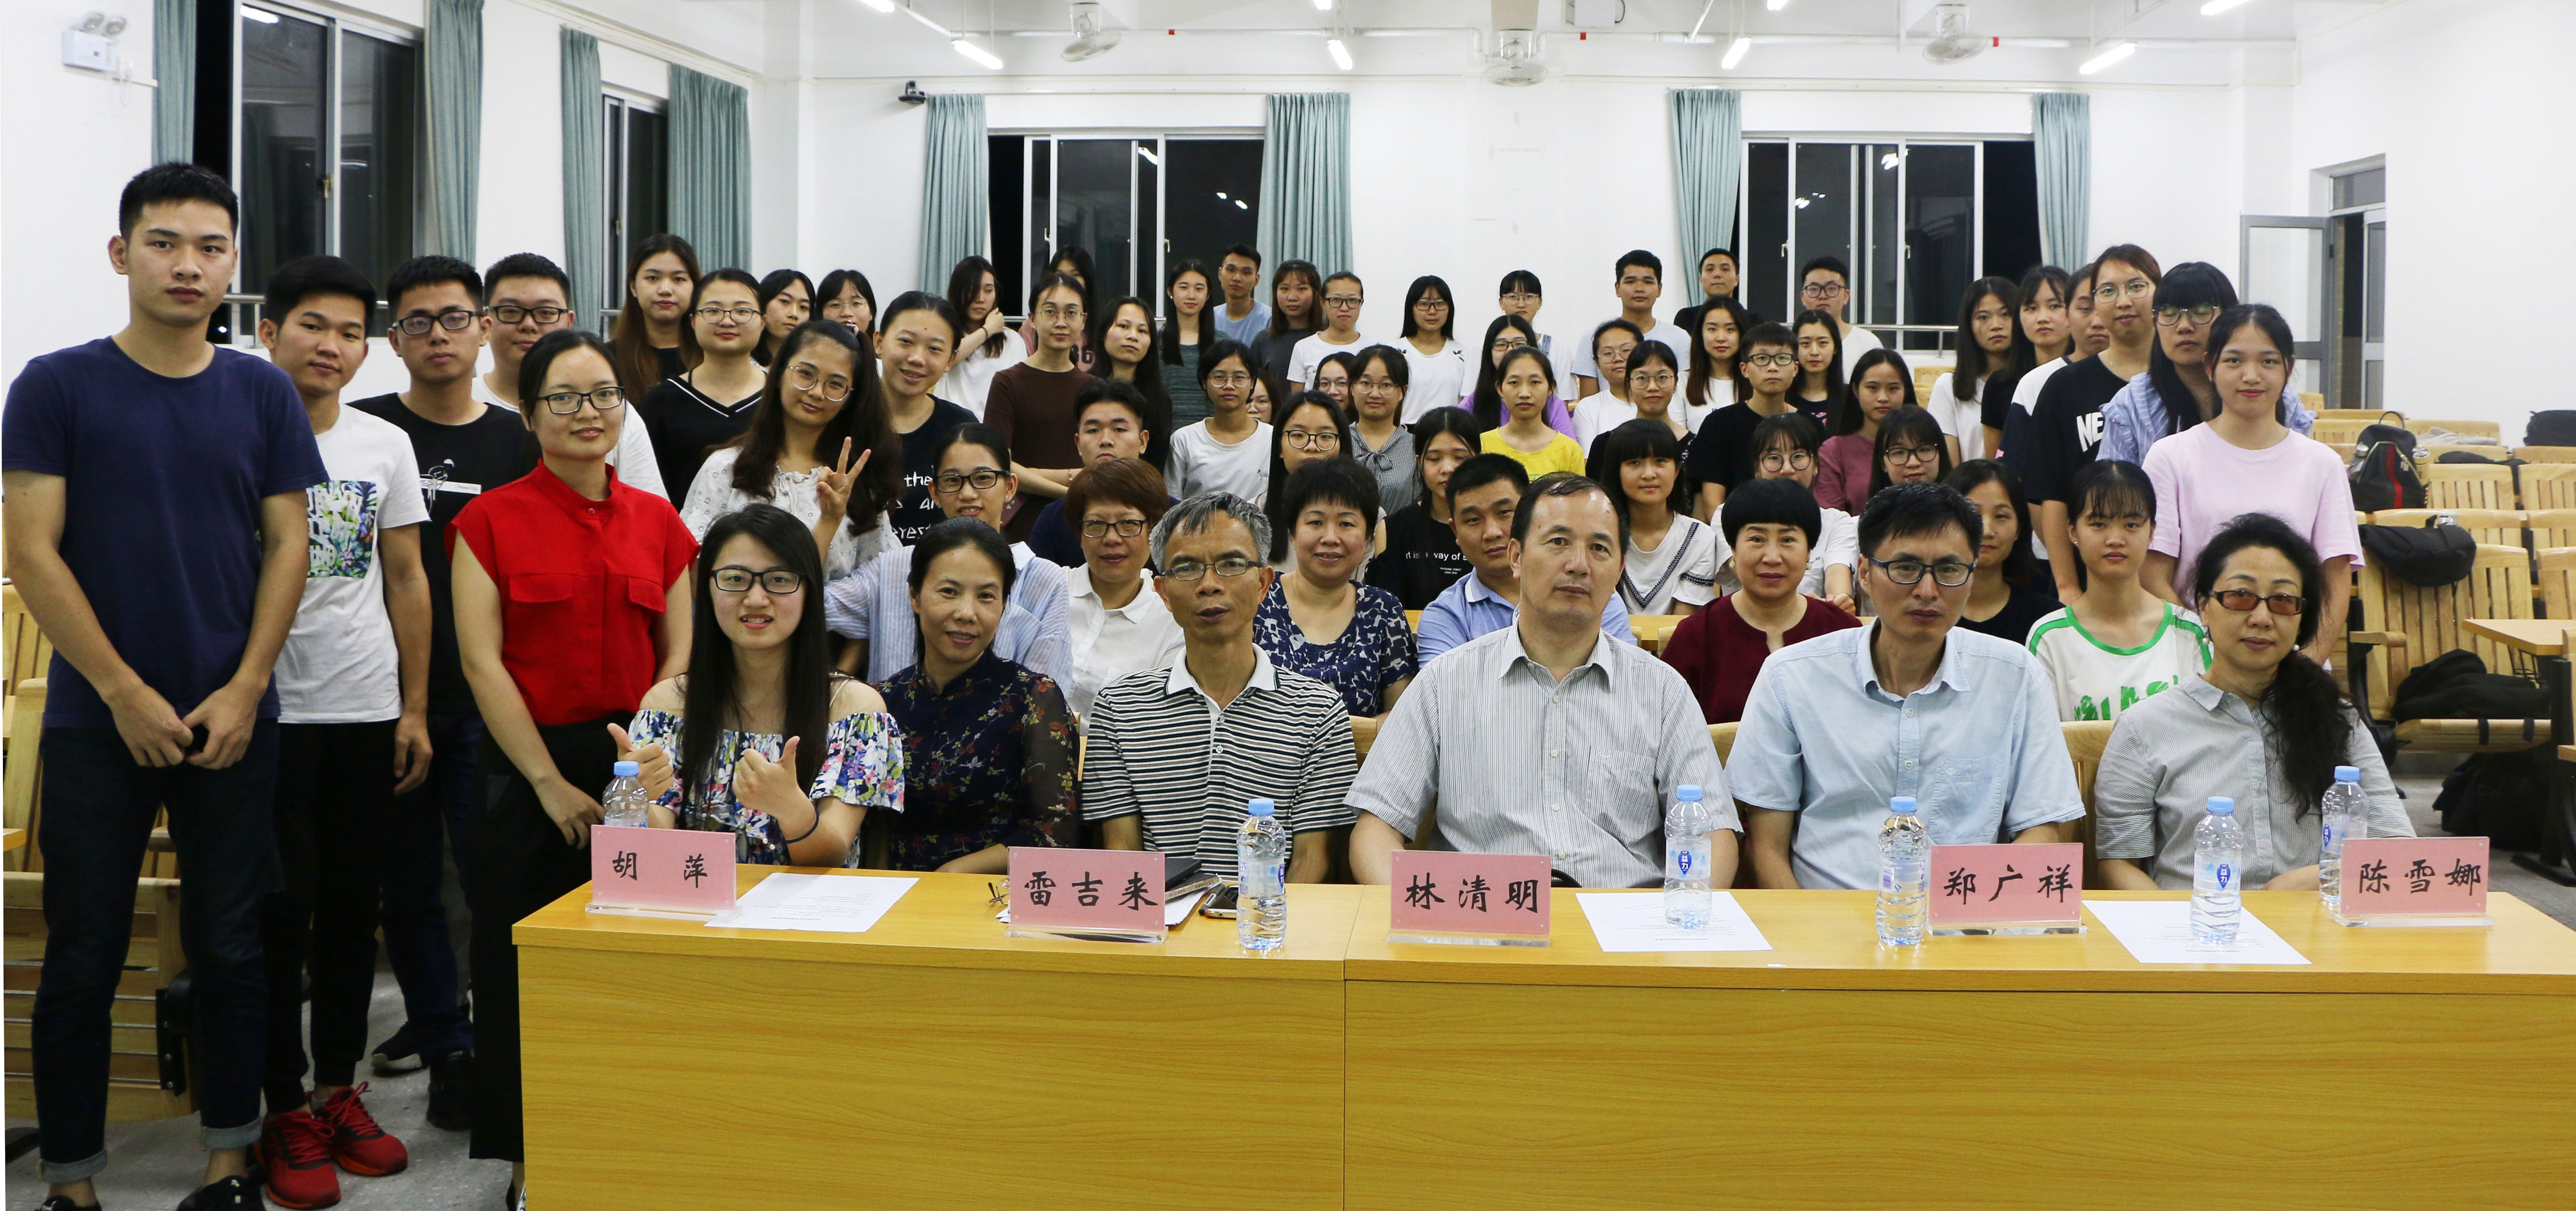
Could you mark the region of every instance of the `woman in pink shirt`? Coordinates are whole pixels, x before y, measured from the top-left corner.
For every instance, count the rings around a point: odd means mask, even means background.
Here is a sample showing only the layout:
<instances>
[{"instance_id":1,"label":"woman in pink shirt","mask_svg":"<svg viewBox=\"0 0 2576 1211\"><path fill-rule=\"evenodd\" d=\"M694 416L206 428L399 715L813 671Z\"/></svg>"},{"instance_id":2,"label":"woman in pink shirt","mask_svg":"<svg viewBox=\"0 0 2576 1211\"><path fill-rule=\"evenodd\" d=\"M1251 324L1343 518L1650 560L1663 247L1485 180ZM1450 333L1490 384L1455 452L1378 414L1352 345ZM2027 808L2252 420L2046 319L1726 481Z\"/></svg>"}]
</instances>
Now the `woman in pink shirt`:
<instances>
[{"instance_id":1,"label":"woman in pink shirt","mask_svg":"<svg viewBox=\"0 0 2576 1211\"><path fill-rule=\"evenodd\" d=\"M2213 420L2159 441L2148 450L2145 465L2158 497L2156 527L2144 575L2145 586L2158 597L2178 602L2174 586L2191 583L2200 550L2236 516L2258 512L2279 518L2318 549L2327 584L2344 585L2363 555L2344 466L2331 449L2286 427L2277 408L2291 370L2293 333L2275 308L2255 303L2227 308L2213 323L2203 354L2222 407ZM2319 604L2320 622L2305 654L2323 664L2335 636L2343 633L2348 595L2329 592Z\"/></svg>"}]
</instances>

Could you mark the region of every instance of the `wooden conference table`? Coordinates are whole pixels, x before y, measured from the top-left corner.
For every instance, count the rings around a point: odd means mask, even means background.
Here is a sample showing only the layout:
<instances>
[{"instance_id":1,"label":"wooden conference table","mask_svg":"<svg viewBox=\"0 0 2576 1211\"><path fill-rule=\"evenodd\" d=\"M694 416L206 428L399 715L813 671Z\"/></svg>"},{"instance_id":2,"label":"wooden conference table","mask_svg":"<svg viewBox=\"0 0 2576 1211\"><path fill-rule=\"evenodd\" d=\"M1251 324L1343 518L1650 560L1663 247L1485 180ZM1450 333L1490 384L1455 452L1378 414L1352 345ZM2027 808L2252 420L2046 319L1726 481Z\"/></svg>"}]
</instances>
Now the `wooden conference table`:
<instances>
[{"instance_id":1,"label":"wooden conference table","mask_svg":"<svg viewBox=\"0 0 2576 1211\"><path fill-rule=\"evenodd\" d=\"M1228 923L1194 918L1161 946L1003 938L982 877L928 875L867 935L770 933L583 912L584 890L520 923L529 1165L549 1207L647 1209L748 1203L793 1208L1515 1208L2419 1205L2563 1208L2576 1175L2576 935L2507 894L2492 897L2493 930L2337 928L2308 894L2250 893L2247 907L2313 962L2303 967L2140 965L2098 921L2082 936L1932 939L1915 955L1876 949L1867 892L1736 892L1773 951L1693 954L1603 954L1570 891L1556 892L1556 936L1546 949L1389 945L1382 888L1295 886L1286 952L1259 958L1236 949Z\"/></svg>"}]
</instances>

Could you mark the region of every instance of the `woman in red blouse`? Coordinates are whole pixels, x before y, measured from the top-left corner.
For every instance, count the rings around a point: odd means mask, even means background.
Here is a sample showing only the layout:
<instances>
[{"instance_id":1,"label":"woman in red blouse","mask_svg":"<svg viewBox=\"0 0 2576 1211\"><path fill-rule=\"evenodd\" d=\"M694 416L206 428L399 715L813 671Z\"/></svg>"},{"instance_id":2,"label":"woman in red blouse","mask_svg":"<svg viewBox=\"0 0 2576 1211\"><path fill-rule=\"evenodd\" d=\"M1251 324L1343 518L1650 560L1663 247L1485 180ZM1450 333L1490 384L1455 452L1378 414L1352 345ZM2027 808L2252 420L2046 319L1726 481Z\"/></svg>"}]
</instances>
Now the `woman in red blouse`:
<instances>
[{"instance_id":1,"label":"woman in red blouse","mask_svg":"<svg viewBox=\"0 0 2576 1211\"><path fill-rule=\"evenodd\" d=\"M1792 479L1755 479L1728 494L1720 519L1741 587L1681 621L1668 639L1661 656L1689 682L1709 724L1740 722L1747 697L1767 656L1787 645L1860 625L1851 615L1826 602L1802 594L1799 587L1822 524L1821 508L1808 490Z\"/></svg>"},{"instance_id":2,"label":"woman in red blouse","mask_svg":"<svg viewBox=\"0 0 2576 1211\"><path fill-rule=\"evenodd\" d=\"M697 545L666 499L620 484L606 461L629 417L609 347L591 332L564 329L539 340L519 367L523 415L541 450L540 466L524 478L481 494L450 523L448 535L460 660L486 727L485 773L506 780L499 801L476 823L472 953L476 979L477 1078L472 1156L514 1161L513 1191L522 1177L521 1074L513 923L589 880L588 828L604 816L600 800L617 753L608 725L630 719L650 686L687 666L692 598L686 575Z\"/></svg>"}]
</instances>

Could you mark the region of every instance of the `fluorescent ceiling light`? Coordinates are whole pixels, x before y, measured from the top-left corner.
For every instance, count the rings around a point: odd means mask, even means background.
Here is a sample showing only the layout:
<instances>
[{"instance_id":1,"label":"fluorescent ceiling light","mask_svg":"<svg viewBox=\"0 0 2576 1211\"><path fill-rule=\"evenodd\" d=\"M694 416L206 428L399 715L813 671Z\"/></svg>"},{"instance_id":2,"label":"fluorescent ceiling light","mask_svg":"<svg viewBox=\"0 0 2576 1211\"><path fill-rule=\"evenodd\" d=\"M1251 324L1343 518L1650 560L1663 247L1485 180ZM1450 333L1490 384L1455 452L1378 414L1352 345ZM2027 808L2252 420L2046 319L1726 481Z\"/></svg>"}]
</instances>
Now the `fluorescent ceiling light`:
<instances>
[{"instance_id":1,"label":"fluorescent ceiling light","mask_svg":"<svg viewBox=\"0 0 2576 1211\"><path fill-rule=\"evenodd\" d=\"M950 31L922 13L917 8L905 7L901 11L943 38L954 40L960 36L956 32Z\"/></svg>"},{"instance_id":2,"label":"fluorescent ceiling light","mask_svg":"<svg viewBox=\"0 0 2576 1211\"><path fill-rule=\"evenodd\" d=\"M1315 8L1319 11L1329 11L1333 6L1334 0L1314 0Z\"/></svg>"},{"instance_id":3,"label":"fluorescent ceiling light","mask_svg":"<svg viewBox=\"0 0 2576 1211\"><path fill-rule=\"evenodd\" d=\"M1000 70L1004 66L1001 60L986 48L961 37L953 40L952 44L961 55L982 66L992 70Z\"/></svg>"},{"instance_id":4,"label":"fluorescent ceiling light","mask_svg":"<svg viewBox=\"0 0 2576 1211\"><path fill-rule=\"evenodd\" d=\"M2208 0L2200 9L2201 14L2205 16L2212 16L2220 14L2245 4L2249 0Z\"/></svg>"},{"instance_id":5,"label":"fluorescent ceiling light","mask_svg":"<svg viewBox=\"0 0 2576 1211\"><path fill-rule=\"evenodd\" d=\"M2092 75L2131 56L2137 48L2135 42L2121 42L2105 49L2079 67L2080 74Z\"/></svg>"},{"instance_id":6,"label":"fluorescent ceiling light","mask_svg":"<svg viewBox=\"0 0 2576 1211\"><path fill-rule=\"evenodd\" d=\"M1770 11L1779 11L1785 8L1791 0L1766 0L1766 9Z\"/></svg>"},{"instance_id":7,"label":"fluorescent ceiling light","mask_svg":"<svg viewBox=\"0 0 2576 1211\"><path fill-rule=\"evenodd\" d=\"M1239 199L1236 199L1232 202L1240 209L1248 210L1249 208L1245 202Z\"/></svg>"},{"instance_id":8,"label":"fluorescent ceiling light","mask_svg":"<svg viewBox=\"0 0 2576 1211\"><path fill-rule=\"evenodd\" d=\"M891 13L895 6L893 0L861 0L864 4L880 13Z\"/></svg>"},{"instance_id":9,"label":"fluorescent ceiling light","mask_svg":"<svg viewBox=\"0 0 2576 1211\"><path fill-rule=\"evenodd\" d=\"M1215 196L1220 200L1229 200L1227 194L1223 191L1216 191Z\"/></svg>"},{"instance_id":10,"label":"fluorescent ceiling light","mask_svg":"<svg viewBox=\"0 0 2576 1211\"><path fill-rule=\"evenodd\" d=\"M1748 53L1753 41L1749 37L1739 36L1732 43L1722 59L1721 68L1725 70L1731 70L1738 66Z\"/></svg>"},{"instance_id":11,"label":"fluorescent ceiling light","mask_svg":"<svg viewBox=\"0 0 2576 1211\"><path fill-rule=\"evenodd\" d=\"M241 14L245 19L264 24L276 24L279 20L279 16L261 9L244 6L241 10Z\"/></svg>"},{"instance_id":12,"label":"fluorescent ceiling light","mask_svg":"<svg viewBox=\"0 0 2576 1211\"><path fill-rule=\"evenodd\" d=\"M1353 61L1343 39L1337 36L1328 40L1327 49L1337 67L1345 72L1353 69Z\"/></svg>"}]
</instances>

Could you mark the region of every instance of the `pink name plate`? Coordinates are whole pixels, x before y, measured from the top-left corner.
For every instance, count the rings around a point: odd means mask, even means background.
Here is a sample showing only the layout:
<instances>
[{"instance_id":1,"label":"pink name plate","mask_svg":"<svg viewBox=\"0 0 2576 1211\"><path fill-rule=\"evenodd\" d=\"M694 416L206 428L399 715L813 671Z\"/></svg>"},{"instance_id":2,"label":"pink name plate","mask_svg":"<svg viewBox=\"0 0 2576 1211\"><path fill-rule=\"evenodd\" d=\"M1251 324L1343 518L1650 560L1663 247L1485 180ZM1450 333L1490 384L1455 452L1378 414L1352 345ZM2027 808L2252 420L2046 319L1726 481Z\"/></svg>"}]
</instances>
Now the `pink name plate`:
<instances>
[{"instance_id":1,"label":"pink name plate","mask_svg":"<svg viewBox=\"0 0 2576 1211\"><path fill-rule=\"evenodd\" d=\"M1929 922L1935 934L1997 933L2016 934L2083 932L2081 898L2084 860L2082 843L1935 845L1930 850L1928 894L1930 898Z\"/></svg>"},{"instance_id":2,"label":"pink name plate","mask_svg":"<svg viewBox=\"0 0 2576 1211\"><path fill-rule=\"evenodd\" d=\"M1543 945L1550 932L1552 867L1548 857L1403 850L1393 854L1390 887L1391 940L1480 944Z\"/></svg>"},{"instance_id":3,"label":"pink name plate","mask_svg":"<svg viewBox=\"0 0 2576 1211\"><path fill-rule=\"evenodd\" d=\"M2343 852L2339 920L2348 925L2383 924L2491 925L2486 906L2490 867L2490 840L2484 837L2367 839L2348 842Z\"/></svg>"},{"instance_id":4,"label":"pink name plate","mask_svg":"<svg viewBox=\"0 0 2576 1211\"><path fill-rule=\"evenodd\" d=\"M736 906L736 839L734 833L596 825L589 830L592 865L592 911L635 911L709 917Z\"/></svg>"},{"instance_id":5,"label":"pink name plate","mask_svg":"<svg viewBox=\"0 0 2576 1211\"><path fill-rule=\"evenodd\" d=\"M1079 933L1109 932L1160 939L1166 932L1164 908L1164 855L1156 851L1096 850L1014 847L1009 850L1010 932Z\"/></svg>"}]
</instances>

